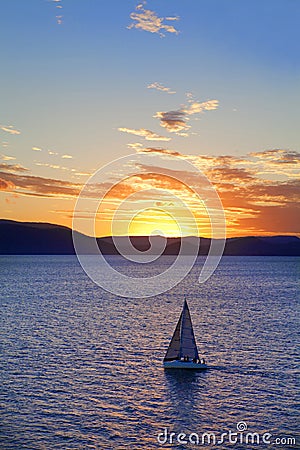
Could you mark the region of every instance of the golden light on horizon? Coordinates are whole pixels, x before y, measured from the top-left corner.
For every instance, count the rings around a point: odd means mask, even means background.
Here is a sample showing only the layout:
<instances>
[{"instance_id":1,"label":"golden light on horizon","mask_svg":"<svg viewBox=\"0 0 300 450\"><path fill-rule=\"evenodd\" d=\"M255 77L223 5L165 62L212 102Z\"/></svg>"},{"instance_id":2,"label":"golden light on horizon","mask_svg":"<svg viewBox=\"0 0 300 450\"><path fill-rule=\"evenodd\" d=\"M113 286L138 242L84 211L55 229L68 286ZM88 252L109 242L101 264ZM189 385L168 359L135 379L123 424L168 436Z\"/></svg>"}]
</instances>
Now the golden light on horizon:
<instances>
[{"instance_id":1,"label":"golden light on horizon","mask_svg":"<svg viewBox=\"0 0 300 450\"><path fill-rule=\"evenodd\" d=\"M181 228L179 223L169 214L161 210L155 209L148 209L138 213L130 222L128 228L128 235L132 236L151 235L161 235L171 237L177 237L182 235L183 231Z\"/></svg>"}]
</instances>

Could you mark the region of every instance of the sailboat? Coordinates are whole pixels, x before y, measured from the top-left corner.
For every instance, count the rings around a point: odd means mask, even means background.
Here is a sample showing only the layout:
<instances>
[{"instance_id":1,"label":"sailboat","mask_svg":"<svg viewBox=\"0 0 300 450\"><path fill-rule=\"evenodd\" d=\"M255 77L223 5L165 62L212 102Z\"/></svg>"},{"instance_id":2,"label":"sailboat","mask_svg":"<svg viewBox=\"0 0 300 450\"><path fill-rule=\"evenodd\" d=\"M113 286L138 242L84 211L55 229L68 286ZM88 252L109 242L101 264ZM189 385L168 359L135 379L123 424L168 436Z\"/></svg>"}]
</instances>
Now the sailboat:
<instances>
[{"instance_id":1,"label":"sailboat","mask_svg":"<svg viewBox=\"0 0 300 450\"><path fill-rule=\"evenodd\" d=\"M189 308L186 300L185 299L181 314L177 324L172 338L163 361L163 365L165 369L186 369L201 370L209 368L205 363L204 359L199 359L199 355L193 329Z\"/></svg>"}]
</instances>

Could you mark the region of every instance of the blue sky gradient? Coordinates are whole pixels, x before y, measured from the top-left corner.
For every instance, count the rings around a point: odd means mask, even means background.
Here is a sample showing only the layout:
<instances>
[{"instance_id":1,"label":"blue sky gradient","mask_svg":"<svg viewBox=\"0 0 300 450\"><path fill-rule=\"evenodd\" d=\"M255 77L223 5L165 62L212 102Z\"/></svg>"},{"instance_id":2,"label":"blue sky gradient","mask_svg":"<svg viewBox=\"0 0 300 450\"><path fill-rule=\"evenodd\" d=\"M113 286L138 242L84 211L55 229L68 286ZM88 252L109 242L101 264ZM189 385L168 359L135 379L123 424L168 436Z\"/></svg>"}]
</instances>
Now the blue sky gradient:
<instances>
[{"instance_id":1,"label":"blue sky gradient","mask_svg":"<svg viewBox=\"0 0 300 450\"><path fill-rule=\"evenodd\" d=\"M89 173L112 159L127 155L133 151L126 145L136 143L159 146L190 155L223 155L242 156L250 153L278 149L299 152L300 57L300 2L296 0L235 1L231 0L150 0L140 7L155 12L158 17L178 16L178 20L164 21L178 30L178 34L162 30L165 35L128 27L133 21L129 16L136 11L137 3L131 1L61 0L57 2L49 0L2 0L1 4L0 37L3 44L1 52L0 127L12 126L21 132L17 136L0 129L0 149L3 154L14 157L14 162L27 168L36 176L77 179L66 170L54 173L49 166L64 153L73 157L64 161L65 165ZM160 126L158 118L152 117L158 112L178 111L187 106L189 91L195 101L219 100L218 108L187 117L191 127L186 138ZM146 141L138 136L118 131L119 128L144 129L171 138L168 142ZM155 81L177 92L173 95L146 87ZM58 25L56 17L62 14L62 23ZM41 152L31 151L34 146L41 148Z\"/></svg>"}]
</instances>

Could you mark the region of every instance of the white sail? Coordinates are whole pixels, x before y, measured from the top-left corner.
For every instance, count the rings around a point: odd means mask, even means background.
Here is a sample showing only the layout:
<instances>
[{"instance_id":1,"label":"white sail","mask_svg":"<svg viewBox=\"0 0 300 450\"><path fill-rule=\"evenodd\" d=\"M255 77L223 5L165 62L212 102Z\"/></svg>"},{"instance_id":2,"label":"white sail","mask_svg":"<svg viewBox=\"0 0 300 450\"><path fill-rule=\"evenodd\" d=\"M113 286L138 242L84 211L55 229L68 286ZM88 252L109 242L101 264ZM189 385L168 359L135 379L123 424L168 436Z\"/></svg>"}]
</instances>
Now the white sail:
<instances>
[{"instance_id":1,"label":"white sail","mask_svg":"<svg viewBox=\"0 0 300 450\"><path fill-rule=\"evenodd\" d=\"M186 300L185 301L182 314L181 336L180 340L181 344L180 351L180 357L187 357L190 359L199 359L199 357L195 338L193 330L191 318L188 306Z\"/></svg>"},{"instance_id":2,"label":"white sail","mask_svg":"<svg viewBox=\"0 0 300 450\"><path fill-rule=\"evenodd\" d=\"M165 356L164 361L170 361L175 360L180 358L180 338L181 332L182 312L181 314L177 324L172 338Z\"/></svg>"},{"instance_id":3,"label":"white sail","mask_svg":"<svg viewBox=\"0 0 300 450\"><path fill-rule=\"evenodd\" d=\"M174 333L165 356L164 361L170 361L187 357L190 359L199 359L197 347L194 334L189 310L186 299L178 322L175 329Z\"/></svg>"}]
</instances>

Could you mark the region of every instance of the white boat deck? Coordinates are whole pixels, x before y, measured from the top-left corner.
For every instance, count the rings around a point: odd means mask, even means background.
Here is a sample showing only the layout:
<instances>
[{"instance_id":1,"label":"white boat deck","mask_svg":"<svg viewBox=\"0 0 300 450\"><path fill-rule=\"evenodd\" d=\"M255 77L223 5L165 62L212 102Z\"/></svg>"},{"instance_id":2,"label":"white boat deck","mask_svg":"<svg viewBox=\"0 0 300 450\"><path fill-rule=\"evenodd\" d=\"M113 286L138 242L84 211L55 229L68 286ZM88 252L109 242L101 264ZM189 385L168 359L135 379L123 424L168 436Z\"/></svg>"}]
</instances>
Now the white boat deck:
<instances>
[{"instance_id":1,"label":"white boat deck","mask_svg":"<svg viewBox=\"0 0 300 450\"><path fill-rule=\"evenodd\" d=\"M175 360L173 361L164 361L163 365L165 369L183 369L200 370L204 370L209 368L206 364L199 362L201 363L195 363L191 361L185 361Z\"/></svg>"}]
</instances>

